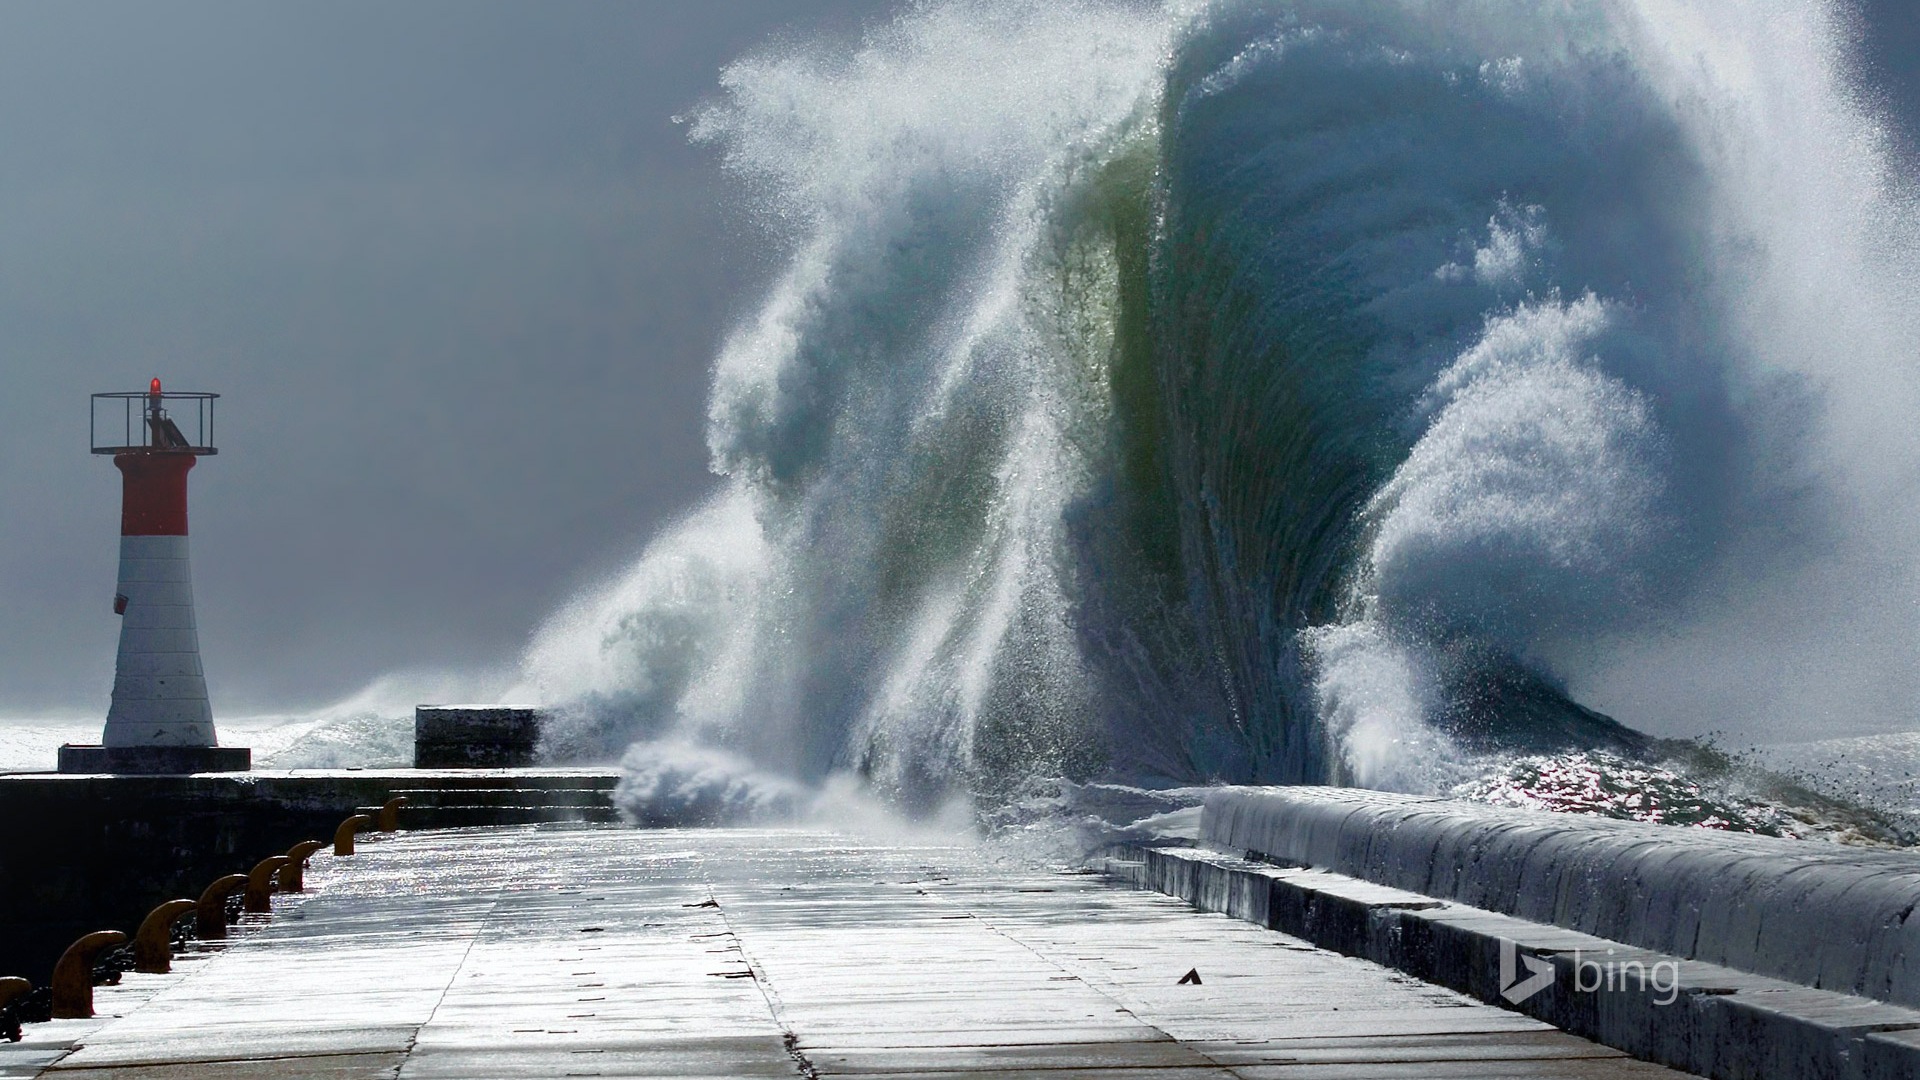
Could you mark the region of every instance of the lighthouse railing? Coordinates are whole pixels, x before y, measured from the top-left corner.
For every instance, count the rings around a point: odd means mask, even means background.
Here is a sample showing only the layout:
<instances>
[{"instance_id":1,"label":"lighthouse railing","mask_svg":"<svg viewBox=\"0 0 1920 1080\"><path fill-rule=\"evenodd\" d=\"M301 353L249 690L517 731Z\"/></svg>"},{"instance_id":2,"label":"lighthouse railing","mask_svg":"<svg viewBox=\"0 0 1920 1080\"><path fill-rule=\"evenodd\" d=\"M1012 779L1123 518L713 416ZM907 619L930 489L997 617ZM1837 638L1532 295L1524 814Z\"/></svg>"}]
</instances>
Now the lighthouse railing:
<instances>
[{"instance_id":1,"label":"lighthouse railing","mask_svg":"<svg viewBox=\"0 0 1920 1080\"><path fill-rule=\"evenodd\" d=\"M161 417L170 420L185 444L165 447L169 452L210 455L219 453L213 441L214 404L220 395L216 393L168 391L157 394L143 391L92 394L90 405L90 447L93 454L111 454L152 452L158 449L149 435L149 413L158 407Z\"/></svg>"}]
</instances>

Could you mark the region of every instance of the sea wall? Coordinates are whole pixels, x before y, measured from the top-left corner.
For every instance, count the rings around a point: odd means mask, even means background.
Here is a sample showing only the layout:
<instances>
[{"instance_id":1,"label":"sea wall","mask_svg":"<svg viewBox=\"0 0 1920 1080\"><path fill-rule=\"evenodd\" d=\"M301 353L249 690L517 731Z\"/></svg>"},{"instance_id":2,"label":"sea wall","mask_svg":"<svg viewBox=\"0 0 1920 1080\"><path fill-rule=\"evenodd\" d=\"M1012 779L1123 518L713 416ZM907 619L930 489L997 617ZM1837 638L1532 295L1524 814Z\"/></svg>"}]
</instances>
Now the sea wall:
<instances>
[{"instance_id":1,"label":"sea wall","mask_svg":"<svg viewBox=\"0 0 1920 1080\"><path fill-rule=\"evenodd\" d=\"M1312 868L1666 954L1816 988L1920 1007L1920 920L1912 918L1920 899L1920 854L1566 815L1518 811L1441 799L1331 788L1222 788L1208 796L1203 813L1202 843L1283 866Z\"/></svg>"},{"instance_id":2,"label":"sea wall","mask_svg":"<svg viewBox=\"0 0 1920 1080\"><path fill-rule=\"evenodd\" d=\"M1528 1016L1640 1058L1718 1080L1911 1080L1920 1074L1920 1010L1686 959L1318 869L1284 868L1200 847L1122 848L1097 864L1111 878L1185 899L1201 910L1227 914L1347 955L1357 956ZM1614 1063L1602 1063L1591 1075L1624 1075Z\"/></svg>"},{"instance_id":3,"label":"sea wall","mask_svg":"<svg viewBox=\"0 0 1920 1080\"><path fill-rule=\"evenodd\" d=\"M195 897L217 875L240 872L304 839L329 840L344 817L404 794L412 803L401 815L402 827L515 824L552 820L611 820L615 815L609 796L617 777L604 771L552 769L442 770L395 769L147 776L24 774L0 776L0 976L21 975L43 984L62 950L83 933L103 929L131 930L152 906L172 897Z\"/></svg>"}]
</instances>

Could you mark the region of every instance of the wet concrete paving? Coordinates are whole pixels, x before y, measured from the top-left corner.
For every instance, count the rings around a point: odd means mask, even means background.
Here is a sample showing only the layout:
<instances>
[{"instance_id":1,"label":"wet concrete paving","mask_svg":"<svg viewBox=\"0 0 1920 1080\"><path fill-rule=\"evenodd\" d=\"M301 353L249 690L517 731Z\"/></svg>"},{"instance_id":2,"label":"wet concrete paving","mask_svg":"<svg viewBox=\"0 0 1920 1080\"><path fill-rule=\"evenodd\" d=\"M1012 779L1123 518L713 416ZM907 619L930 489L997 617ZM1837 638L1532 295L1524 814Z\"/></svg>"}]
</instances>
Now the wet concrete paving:
<instances>
[{"instance_id":1,"label":"wet concrete paving","mask_svg":"<svg viewBox=\"0 0 1920 1080\"><path fill-rule=\"evenodd\" d=\"M280 911L219 950L180 959L172 976L137 976L97 991L98 1019L29 1026L27 1042L0 1046L0 1078L390 1077L981 1077L1302 1080L1475 1077L1564 1079L1680 1076L1522 1017L1159 895L1113 888L1095 876L998 863L966 848L790 830L636 830L591 825L407 832L368 840L351 859L315 858L306 895L280 899Z\"/></svg>"}]
</instances>

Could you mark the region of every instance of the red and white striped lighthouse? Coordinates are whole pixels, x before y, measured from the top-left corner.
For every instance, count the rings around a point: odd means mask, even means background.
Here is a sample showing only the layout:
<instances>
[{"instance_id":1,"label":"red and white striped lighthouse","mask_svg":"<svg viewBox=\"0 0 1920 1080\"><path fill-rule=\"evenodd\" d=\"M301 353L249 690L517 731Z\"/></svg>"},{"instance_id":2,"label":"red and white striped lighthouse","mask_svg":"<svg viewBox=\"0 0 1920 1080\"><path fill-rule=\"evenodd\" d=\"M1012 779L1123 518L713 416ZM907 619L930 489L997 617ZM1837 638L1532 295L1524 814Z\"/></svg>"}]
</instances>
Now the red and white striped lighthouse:
<instances>
[{"instance_id":1,"label":"red and white striped lighthouse","mask_svg":"<svg viewBox=\"0 0 1920 1080\"><path fill-rule=\"evenodd\" d=\"M165 393L157 377L144 394L94 394L93 452L111 455L123 478L119 574L113 609L122 619L111 702L100 747L63 746L60 755L60 771L165 773L246 770L251 753L244 748L221 748L217 742L199 649L188 550L187 477L199 457L218 453L211 440L213 393ZM100 445L100 410L118 404L125 415L121 438ZM192 403L197 429L190 439L168 408L169 403Z\"/></svg>"}]
</instances>

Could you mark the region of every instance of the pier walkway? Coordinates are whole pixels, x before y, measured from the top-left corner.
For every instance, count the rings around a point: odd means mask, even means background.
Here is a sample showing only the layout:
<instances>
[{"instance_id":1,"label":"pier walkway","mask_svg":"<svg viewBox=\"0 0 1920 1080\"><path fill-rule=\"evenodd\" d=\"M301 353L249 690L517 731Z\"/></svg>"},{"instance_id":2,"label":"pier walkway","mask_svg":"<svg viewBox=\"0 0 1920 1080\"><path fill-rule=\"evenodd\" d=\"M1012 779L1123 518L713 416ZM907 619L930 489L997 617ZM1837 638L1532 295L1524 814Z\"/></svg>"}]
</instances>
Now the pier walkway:
<instances>
[{"instance_id":1,"label":"pier walkway","mask_svg":"<svg viewBox=\"0 0 1920 1080\"><path fill-rule=\"evenodd\" d=\"M547 825L370 835L352 858L315 857L305 894L280 898L272 918L241 927L226 947L177 959L171 976L128 975L122 985L96 990L97 1018L30 1025L26 1042L0 1045L0 1077L139 1080L187 1078L804 1077L1307 1080L1468 1077L1561 1079L1681 1077L1523 1017L1157 894L1113 888L1097 876L998 864L969 848L794 830L644 830L592 825Z\"/></svg>"}]
</instances>

